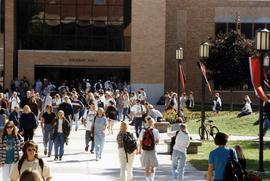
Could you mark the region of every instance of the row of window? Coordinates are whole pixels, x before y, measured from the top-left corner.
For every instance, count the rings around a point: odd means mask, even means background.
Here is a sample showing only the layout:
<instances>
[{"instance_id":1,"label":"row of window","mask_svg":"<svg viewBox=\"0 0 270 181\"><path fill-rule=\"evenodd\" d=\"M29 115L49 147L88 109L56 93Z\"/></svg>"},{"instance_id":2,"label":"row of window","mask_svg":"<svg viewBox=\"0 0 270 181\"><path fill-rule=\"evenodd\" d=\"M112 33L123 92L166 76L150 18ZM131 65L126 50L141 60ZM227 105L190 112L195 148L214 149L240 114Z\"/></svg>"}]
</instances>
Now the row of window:
<instances>
[{"instance_id":1,"label":"row of window","mask_svg":"<svg viewBox=\"0 0 270 181\"><path fill-rule=\"evenodd\" d=\"M106 4L113 5L117 4L120 5L124 4L124 1L126 0L34 0L34 3L38 3L53 4L85 4L83 5L92 4ZM26 1L30 1L28 0L23 0Z\"/></svg>"},{"instance_id":2,"label":"row of window","mask_svg":"<svg viewBox=\"0 0 270 181\"><path fill-rule=\"evenodd\" d=\"M130 50L130 35L124 36L124 33L131 22L131 0L126 0L122 6L119 0L114 1L120 3L117 5L109 5L111 4L101 5L92 4L84 5L80 5L78 0L72 1L77 4L63 4L65 2L72 2L63 0L56 1L62 4L53 3L45 4L39 2L44 2L48 3L48 1L35 0L35 3L21 3L24 1L18 1L20 2L17 7L17 30L19 39L18 44L18 49L31 49L54 50L79 50L110 51L126 51ZM105 0L104 3L114 2Z\"/></svg>"},{"instance_id":3,"label":"row of window","mask_svg":"<svg viewBox=\"0 0 270 181\"><path fill-rule=\"evenodd\" d=\"M254 39L256 30L262 29L266 27L267 28L269 29L270 28L270 24L260 23L240 23L240 28L241 32L246 38L250 39ZM236 24L234 23L216 23L215 26L215 34L223 33L223 34L231 31L232 30L236 30Z\"/></svg>"},{"instance_id":4,"label":"row of window","mask_svg":"<svg viewBox=\"0 0 270 181\"><path fill-rule=\"evenodd\" d=\"M71 50L86 51L90 50L95 51L118 51L120 50L125 51L129 51L130 49L130 37L127 37L123 38L119 37L97 36L77 36L65 35L57 36L49 35L45 37L46 36L30 35L28 34L23 36L23 39L19 42L20 46L24 48L25 49L48 50Z\"/></svg>"}]
</instances>

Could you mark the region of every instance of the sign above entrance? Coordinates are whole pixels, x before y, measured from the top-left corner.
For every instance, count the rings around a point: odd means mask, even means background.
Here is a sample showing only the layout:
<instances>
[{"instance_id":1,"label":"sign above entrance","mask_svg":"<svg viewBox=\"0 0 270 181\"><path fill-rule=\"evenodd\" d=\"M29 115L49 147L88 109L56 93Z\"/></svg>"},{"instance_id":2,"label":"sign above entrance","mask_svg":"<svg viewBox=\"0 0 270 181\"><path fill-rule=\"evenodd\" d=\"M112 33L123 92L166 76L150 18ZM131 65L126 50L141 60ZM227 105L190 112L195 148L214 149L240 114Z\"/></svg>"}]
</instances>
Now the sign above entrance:
<instances>
[{"instance_id":1,"label":"sign above entrance","mask_svg":"<svg viewBox=\"0 0 270 181\"><path fill-rule=\"evenodd\" d=\"M70 57L69 62L95 62L98 60L91 59L77 58L71 58Z\"/></svg>"}]
</instances>

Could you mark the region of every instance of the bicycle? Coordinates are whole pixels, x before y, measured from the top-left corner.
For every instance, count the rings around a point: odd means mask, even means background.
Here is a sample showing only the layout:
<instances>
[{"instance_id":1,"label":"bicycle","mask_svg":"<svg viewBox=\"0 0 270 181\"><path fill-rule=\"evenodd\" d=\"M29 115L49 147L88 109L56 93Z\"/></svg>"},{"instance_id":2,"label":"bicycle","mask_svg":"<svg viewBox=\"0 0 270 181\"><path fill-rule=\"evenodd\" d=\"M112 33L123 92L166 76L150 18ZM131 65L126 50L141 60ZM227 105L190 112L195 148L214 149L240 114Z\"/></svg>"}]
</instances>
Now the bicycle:
<instances>
[{"instance_id":1,"label":"bicycle","mask_svg":"<svg viewBox=\"0 0 270 181\"><path fill-rule=\"evenodd\" d=\"M202 139L203 137L203 129L205 134L205 139L209 140L209 135L212 136L213 140L215 137L215 136L219 131L219 130L216 126L212 125L213 121L211 120L207 120L202 124L204 125L200 126L198 130L200 138ZM198 120L197 122L201 121L202 120Z\"/></svg>"}]
</instances>

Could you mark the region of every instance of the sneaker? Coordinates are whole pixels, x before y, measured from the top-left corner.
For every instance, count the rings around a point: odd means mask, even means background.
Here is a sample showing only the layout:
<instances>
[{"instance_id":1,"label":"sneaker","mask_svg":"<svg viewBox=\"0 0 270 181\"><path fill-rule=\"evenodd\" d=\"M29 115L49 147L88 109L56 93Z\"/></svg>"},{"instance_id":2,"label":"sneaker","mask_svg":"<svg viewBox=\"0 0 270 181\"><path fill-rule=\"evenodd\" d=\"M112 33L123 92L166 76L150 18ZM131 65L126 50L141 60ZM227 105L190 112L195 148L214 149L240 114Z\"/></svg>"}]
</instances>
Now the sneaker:
<instances>
[{"instance_id":1,"label":"sneaker","mask_svg":"<svg viewBox=\"0 0 270 181\"><path fill-rule=\"evenodd\" d=\"M62 157L59 157L59 161L62 161Z\"/></svg>"},{"instance_id":2,"label":"sneaker","mask_svg":"<svg viewBox=\"0 0 270 181\"><path fill-rule=\"evenodd\" d=\"M54 161L57 161L58 159L58 157L56 157L55 156Z\"/></svg>"},{"instance_id":3,"label":"sneaker","mask_svg":"<svg viewBox=\"0 0 270 181\"><path fill-rule=\"evenodd\" d=\"M86 153L88 150L89 146L88 144L85 148Z\"/></svg>"},{"instance_id":4,"label":"sneaker","mask_svg":"<svg viewBox=\"0 0 270 181\"><path fill-rule=\"evenodd\" d=\"M44 153L44 155L47 155L47 150L45 148Z\"/></svg>"},{"instance_id":5,"label":"sneaker","mask_svg":"<svg viewBox=\"0 0 270 181\"><path fill-rule=\"evenodd\" d=\"M51 155L51 153L49 153L48 156L49 158Z\"/></svg>"},{"instance_id":6,"label":"sneaker","mask_svg":"<svg viewBox=\"0 0 270 181\"><path fill-rule=\"evenodd\" d=\"M92 150L89 151L91 152L89 153L94 154L94 151Z\"/></svg>"}]
</instances>

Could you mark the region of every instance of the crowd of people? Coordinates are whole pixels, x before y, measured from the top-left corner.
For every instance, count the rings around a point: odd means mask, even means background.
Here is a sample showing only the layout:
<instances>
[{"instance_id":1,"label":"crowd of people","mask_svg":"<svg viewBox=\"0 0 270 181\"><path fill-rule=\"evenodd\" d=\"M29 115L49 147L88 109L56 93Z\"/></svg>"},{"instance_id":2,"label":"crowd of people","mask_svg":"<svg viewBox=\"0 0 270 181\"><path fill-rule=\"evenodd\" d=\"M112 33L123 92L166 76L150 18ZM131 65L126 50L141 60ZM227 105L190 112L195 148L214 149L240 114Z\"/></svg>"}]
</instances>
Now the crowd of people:
<instances>
[{"instance_id":1,"label":"crowd of people","mask_svg":"<svg viewBox=\"0 0 270 181\"><path fill-rule=\"evenodd\" d=\"M137 91L131 91L130 85L126 82L118 84L112 81L99 81L95 83L91 82L87 79L80 81L64 82L58 85L51 84L47 79L36 81L32 90L25 76L21 81L17 79L11 82L11 88L12 92L10 96L8 89L0 94L0 122L3 126L2 135L0 142L0 166L3 167L3 181L16 181L20 179L34 177L48 181L52 179L53 175L50 168L46 162L38 156L38 146L33 140L36 129L40 126L43 134L43 139L44 155L50 157L54 155L54 161L62 161L65 154L65 144L69 144L72 139L70 136L70 131L77 131L81 123L85 129L85 151L95 154L96 161L102 160L102 156L106 135L113 134L113 126L116 121L121 121L119 132L116 139L118 146L118 152L120 164L120 181L129 181L133 180L133 161L136 154L141 156L141 164L144 169L144 174L147 181L154 181L155 175L155 168L159 166L156 147L160 140L160 135L158 130L154 128L154 123L161 121L173 115L172 132L167 133L174 141L172 148L172 172L173 180L184 181L184 170L187 157L187 147L189 146L191 138L188 131L187 125L183 123L184 118L183 109L193 110L195 103L192 90L187 97L184 92L180 97L180 101L179 108L181 113L179 118L177 114L178 106L178 99L177 94L173 92L164 94L164 99L165 111L163 114L147 101L147 95L143 87ZM224 168L225 159L219 161L219 157L229 153L229 148L226 147L227 138L226 134L222 135L218 133L215 139L215 143L220 147L209 154L209 160L208 175L209 181L211 180L213 170L215 167L215 180L222 180L222 173L218 172ZM218 92L216 93L213 103L213 111L217 113L222 110L222 103ZM247 96L245 98L245 106L239 116L247 115L251 113L243 113L246 109L251 110L251 99ZM135 137L129 130L130 125L135 127ZM242 148L235 148L236 151Z\"/></svg>"}]
</instances>

